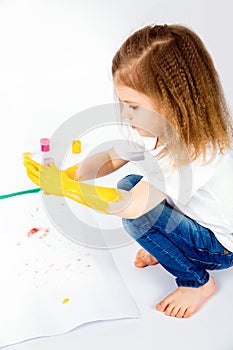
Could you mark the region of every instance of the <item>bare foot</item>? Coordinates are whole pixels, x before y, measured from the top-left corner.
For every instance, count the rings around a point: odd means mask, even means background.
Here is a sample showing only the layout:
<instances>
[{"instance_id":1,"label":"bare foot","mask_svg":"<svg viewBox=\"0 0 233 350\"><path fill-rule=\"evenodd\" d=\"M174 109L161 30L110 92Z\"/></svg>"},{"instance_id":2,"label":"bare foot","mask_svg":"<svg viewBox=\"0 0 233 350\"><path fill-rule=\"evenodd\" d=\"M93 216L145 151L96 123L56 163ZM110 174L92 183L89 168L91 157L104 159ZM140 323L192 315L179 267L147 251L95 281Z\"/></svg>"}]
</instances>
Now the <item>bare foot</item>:
<instances>
[{"instance_id":1,"label":"bare foot","mask_svg":"<svg viewBox=\"0 0 233 350\"><path fill-rule=\"evenodd\" d=\"M169 295L158 304L155 306L158 311L164 312L167 316L171 316L181 318L188 318L200 307L203 302L213 295L216 289L216 284L214 278L210 277L209 281L204 285L198 288L182 287L178 287L174 292Z\"/></svg>"},{"instance_id":2,"label":"bare foot","mask_svg":"<svg viewBox=\"0 0 233 350\"><path fill-rule=\"evenodd\" d=\"M135 258L134 265L139 268L142 268L149 265L154 265L159 263L157 259L146 251L145 249L141 248L137 253Z\"/></svg>"}]
</instances>

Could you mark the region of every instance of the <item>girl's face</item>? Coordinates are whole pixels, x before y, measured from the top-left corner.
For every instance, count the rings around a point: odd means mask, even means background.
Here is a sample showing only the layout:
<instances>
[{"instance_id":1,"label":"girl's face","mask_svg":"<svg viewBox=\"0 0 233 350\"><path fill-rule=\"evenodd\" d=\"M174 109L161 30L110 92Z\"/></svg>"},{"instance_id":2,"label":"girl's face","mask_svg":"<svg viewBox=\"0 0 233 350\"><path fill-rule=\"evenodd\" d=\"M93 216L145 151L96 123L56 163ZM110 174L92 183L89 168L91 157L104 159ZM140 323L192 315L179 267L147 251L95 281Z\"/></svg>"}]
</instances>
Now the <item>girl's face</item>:
<instances>
[{"instance_id":1,"label":"girl's face","mask_svg":"<svg viewBox=\"0 0 233 350\"><path fill-rule=\"evenodd\" d=\"M162 129L163 119L161 115L155 109L155 107L149 97L134 90L128 87L119 84L115 82L114 84L116 93L121 104L121 118L126 118L132 128L137 130L137 131L141 136L154 137L160 137L162 133Z\"/></svg>"}]
</instances>

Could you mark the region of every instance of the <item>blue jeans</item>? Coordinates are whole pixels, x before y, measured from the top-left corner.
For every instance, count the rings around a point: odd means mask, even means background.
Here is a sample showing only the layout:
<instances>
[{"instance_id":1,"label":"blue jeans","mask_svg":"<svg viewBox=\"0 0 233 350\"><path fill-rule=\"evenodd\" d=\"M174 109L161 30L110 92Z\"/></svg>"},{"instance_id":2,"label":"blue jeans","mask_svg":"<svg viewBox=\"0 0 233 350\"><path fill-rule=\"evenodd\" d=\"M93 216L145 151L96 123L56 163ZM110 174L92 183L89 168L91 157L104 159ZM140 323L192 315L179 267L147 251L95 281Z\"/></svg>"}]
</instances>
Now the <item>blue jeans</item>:
<instances>
[{"instance_id":1,"label":"blue jeans","mask_svg":"<svg viewBox=\"0 0 233 350\"><path fill-rule=\"evenodd\" d=\"M214 234L211 230L200 225L194 220L177 211L164 200L150 211L135 219L122 219L124 229L144 248L158 260L160 264L176 278L176 282L178 286L193 287L197 288L207 283L209 279L209 273L205 270L225 269L233 265L233 252L229 252L216 238ZM141 180L142 176L132 174L125 177L118 182L117 188L129 191Z\"/></svg>"}]
</instances>

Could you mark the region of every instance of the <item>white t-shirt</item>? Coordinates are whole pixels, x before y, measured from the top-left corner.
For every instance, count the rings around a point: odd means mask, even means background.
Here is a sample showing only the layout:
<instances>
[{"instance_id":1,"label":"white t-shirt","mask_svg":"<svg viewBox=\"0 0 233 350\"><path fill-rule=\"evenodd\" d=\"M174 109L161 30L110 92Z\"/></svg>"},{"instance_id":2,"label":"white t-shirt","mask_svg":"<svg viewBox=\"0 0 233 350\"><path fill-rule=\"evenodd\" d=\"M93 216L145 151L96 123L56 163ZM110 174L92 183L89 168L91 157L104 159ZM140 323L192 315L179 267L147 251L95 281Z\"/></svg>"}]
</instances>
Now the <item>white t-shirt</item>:
<instances>
[{"instance_id":1,"label":"white t-shirt","mask_svg":"<svg viewBox=\"0 0 233 350\"><path fill-rule=\"evenodd\" d=\"M146 181L167 195L167 202L179 211L198 222L201 225L210 229L222 245L228 250L233 252L233 187L232 183L233 175L233 151L229 150L222 155L218 155L209 164L203 165L200 160L195 161L188 165L172 171L168 161L168 155L160 160L157 156L163 146L154 149L156 142L156 138L144 137L140 137L141 141L123 140L114 148L120 158L131 161L137 161L145 175L142 180Z\"/></svg>"}]
</instances>

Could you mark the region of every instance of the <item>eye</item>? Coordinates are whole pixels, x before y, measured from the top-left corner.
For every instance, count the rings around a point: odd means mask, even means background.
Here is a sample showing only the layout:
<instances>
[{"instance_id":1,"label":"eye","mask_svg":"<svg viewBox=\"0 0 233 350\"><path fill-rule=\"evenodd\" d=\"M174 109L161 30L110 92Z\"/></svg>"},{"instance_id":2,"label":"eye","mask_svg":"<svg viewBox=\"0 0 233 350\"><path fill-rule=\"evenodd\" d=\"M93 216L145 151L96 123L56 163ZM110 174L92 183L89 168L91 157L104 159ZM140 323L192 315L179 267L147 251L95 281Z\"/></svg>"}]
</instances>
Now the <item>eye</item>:
<instances>
[{"instance_id":1,"label":"eye","mask_svg":"<svg viewBox=\"0 0 233 350\"><path fill-rule=\"evenodd\" d=\"M138 106L134 105L129 105L129 109L130 108L134 110L137 110L138 108Z\"/></svg>"}]
</instances>

